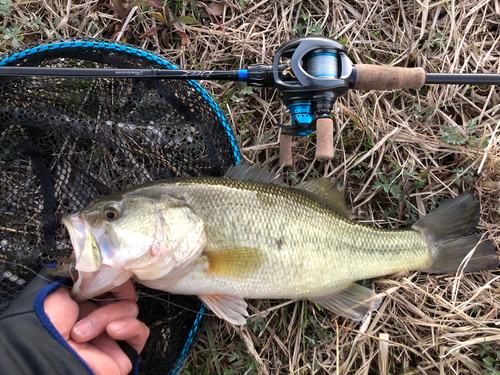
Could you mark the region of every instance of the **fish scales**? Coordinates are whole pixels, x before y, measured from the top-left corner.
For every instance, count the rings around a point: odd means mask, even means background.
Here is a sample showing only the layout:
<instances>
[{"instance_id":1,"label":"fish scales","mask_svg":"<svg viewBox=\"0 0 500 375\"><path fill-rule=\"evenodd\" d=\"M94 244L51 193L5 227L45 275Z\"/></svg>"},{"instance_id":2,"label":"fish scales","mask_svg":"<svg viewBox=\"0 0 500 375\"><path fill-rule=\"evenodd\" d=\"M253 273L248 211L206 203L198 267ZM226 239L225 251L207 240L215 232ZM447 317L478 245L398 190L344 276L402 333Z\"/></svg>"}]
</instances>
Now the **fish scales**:
<instances>
[{"instance_id":1,"label":"fish scales","mask_svg":"<svg viewBox=\"0 0 500 375\"><path fill-rule=\"evenodd\" d=\"M297 298L313 294L319 294L342 288L357 280L385 275L403 270L423 268L430 260L429 246L423 235L412 229L397 232L365 226L342 217L326 207L307 191L257 183L202 178L175 183L176 188L183 192L189 205L204 222L208 238L207 251L217 251L223 249L257 249L261 256L257 256L259 263L249 275L217 276L205 271L208 267L208 257L201 257L196 266L196 270L179 281L172 289L172 293L218 293L241 294L249 298Z\"/></svg>"},{"instance_id":2,"label":"fish scales","mask_svg":"<svg viewBox=\"0 0 500 375\"><path fill-rule=\"evenodd\" d=\"M133 277L139 282L152 288L180 294L195 294L218 316L234 324L244 324L248 315L244 298L307 298L322 307L354 320L360 320L380 305L381 297L355 281L407 270L419 270L432 273L457 272L466 257L465 272L495 269L499 263L494 244L475 232L480 208L479 199L471 192L463 193L417 221L411 228L403 230L386 230L360 224L348 219L350 212L335 184L327 179L317 179L302 183L292 188L275 181L275 177L258 168L241 165L230 168L225 177L180 178L150 183L94 200L79 213L63 216L75 251L78 277L71 292L77 302L97 296Z\"/></svg>"}]
</instances>

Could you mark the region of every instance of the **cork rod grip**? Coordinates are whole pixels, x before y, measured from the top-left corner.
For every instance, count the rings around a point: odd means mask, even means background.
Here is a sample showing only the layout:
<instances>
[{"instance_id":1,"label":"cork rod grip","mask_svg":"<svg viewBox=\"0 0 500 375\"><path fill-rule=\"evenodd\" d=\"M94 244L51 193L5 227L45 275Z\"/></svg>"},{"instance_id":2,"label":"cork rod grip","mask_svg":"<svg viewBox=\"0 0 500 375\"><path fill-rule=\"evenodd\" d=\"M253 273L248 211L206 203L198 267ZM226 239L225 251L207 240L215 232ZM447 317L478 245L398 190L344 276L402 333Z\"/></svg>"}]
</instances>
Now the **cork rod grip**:
<instances>
[{"instance_id":1,"label":"cork rod grip","mask_svg":"<svg viewBox=\"0 0 500 375\"><path fill-rule=\"evenodd\" d=\"M334 155L334 148L333 141L334 143L333 130L333 123L332 119L328 118L321 118L316 121L317 142L316 149L315 158L320 159L333 159Z\"/></svg>"},{"instance_id":2,"label":"cork rod grip","mask_svg":"<svg viewBox=\"0 0 500 375\"><path fill-rule=\"evenodd\" d=\"M379 90L402 89L406 88L417 89L421 88L425 83L425 71L421 68L405 68L385 66L381 66L366 64L354 65L356 66L356 81L353 89L362 90Z\"/></svg>"}]
</instances>

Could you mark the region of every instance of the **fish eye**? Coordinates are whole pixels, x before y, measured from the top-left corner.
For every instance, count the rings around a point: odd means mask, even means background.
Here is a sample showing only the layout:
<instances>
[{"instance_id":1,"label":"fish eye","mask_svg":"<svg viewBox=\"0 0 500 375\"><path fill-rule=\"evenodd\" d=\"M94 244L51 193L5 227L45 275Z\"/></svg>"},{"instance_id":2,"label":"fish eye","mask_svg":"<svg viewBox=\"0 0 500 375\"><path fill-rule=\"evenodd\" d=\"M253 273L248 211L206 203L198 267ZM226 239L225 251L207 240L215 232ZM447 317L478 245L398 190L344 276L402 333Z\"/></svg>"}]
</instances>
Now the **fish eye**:
<instances>
[{"instance_id":1,"label":"fish eye","mask_svg":"<svg viewBox=\"0 0 500 375\"><path fill-rule=\"evenodd\" d=\"M103 210L103 214L105 218L111 221L116 219L119 217L119 213L117 209L113 207L108 207Z\"/></svg>"}]
</instances>

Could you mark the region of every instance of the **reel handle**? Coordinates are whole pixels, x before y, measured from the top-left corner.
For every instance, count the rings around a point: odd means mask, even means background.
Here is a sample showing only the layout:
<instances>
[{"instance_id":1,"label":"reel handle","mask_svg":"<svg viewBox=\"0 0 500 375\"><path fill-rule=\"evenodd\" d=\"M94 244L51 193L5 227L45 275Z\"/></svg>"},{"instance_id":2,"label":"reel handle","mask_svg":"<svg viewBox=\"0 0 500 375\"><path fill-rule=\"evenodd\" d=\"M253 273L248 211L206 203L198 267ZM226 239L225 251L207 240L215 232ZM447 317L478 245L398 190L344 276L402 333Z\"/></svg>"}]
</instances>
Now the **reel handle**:
<instances>
[{"instance_id":1,"label":"reel handle","mask_svg":"<svg viewBox=\"0 0 500 375\"><path fill-rule=\"evenodd\" d=\"M353 88L357 90L381 90L402 89L406 88L413 89L419 89L425 84L426 78L426 72L421 68L405 68L385 66L379 66L367 64L354 65L355 71L355 82Z\"/></svg>"},{"instance_id":2,"label":"reel handle","mask_svg":"<svg viewBox=\"0 0 500 375\"><path fill-rule=\"evenodd\" d=\"M334 155L334 150L333 123L332 118L326 117L317 119L316 124L317 141L316 148L315 159L333 159Z\"/></svg>"},{"instance_id":3,"label":"reel handle","mask_svg":"<svg viewBox=\"0 0 500 375\"><path fill-rule=\"evenodd\" d=\"M293 166L292 152L292 148L291 144L292 140L292 136L287 134L282 133L280 136L280 150L279 154L280 162L280 166L285 167L289 167Z\"/></svg>"}]
</instances>

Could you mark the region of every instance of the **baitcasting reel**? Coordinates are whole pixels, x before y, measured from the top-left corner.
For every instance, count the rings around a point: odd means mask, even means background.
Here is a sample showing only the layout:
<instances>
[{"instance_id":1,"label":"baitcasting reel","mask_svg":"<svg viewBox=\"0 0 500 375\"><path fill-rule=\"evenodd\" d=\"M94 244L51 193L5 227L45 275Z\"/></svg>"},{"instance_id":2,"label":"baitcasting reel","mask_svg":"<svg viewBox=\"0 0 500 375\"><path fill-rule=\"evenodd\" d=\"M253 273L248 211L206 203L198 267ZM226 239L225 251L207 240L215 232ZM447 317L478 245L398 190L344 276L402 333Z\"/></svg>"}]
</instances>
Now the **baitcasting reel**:
<instances>
[{"instance_id":1,"label":"baitcasting reel","mask_svg":"<svg viewBox=\"0 0 500 375\"><path fill-rule=\"evenodd\" d=\"M251 86L269 86L278 88L280 97L292 114L292 125L277 124L283 129L285 134L306 136L315 130L316 121L323 118L327 118L337 97L346 94L349 88L348 78L352 71L352 64L347 56L347 48L339 42L325 38L312 37L295 39L284 44L277 52L272 66L255 65L248 68L248 75L247 84ZM280 64L282 58L289 60L289 64ZM272 74L272 79L266 78Z\"/></svg>"},{"instance_id":2,"label":"baitcasting reel","mask_svg":"<svg viewBox=\"0 0 500 375\"><path fill-rule=\"evenodd\" d=\"M349 86L348 79L351 75L353 66L347 55L347 48L337 41L325 38L310 37L296 39L282 45L275 55L274 62L272 67L257 65L249 67L247 84L251 86L273 86L279 90L279 95L291 113L292 121L291 125L276 124L283 129L280 141L280 164L287 166L292 166L291 147L291 135L305 136L316 130L317 138L316 158L333 158L333 123L329 115L337 98L347 93ZM283 59L287 59L289 64L280 64ZM272 74L272 79L267 78Z\"/></svg>"},{"instance_id":3,"label":"baitcasting reel","mask_svg":"<svg viewBox=\"0 0 500 375\"><path fill-rule=\"evenodd\" d=\"M330 114L336 99L347 93L349 89L365 90L418 89L427 84L481 84L496 85L500 84L500 74L473 74L427 73L421 68L404 68L361 64L353 65L347 55L347 48L342 44L332 39L321 37L303 37L284 43L277 52L272 65L253 65L244 70L221 71L148 69L128 69L13 67L0 67L0 76L44 76L77 78L92 77L113 78L117 77L178 79L193 80L225 80L245 82L248 86L263 87L272 87L278 89L279 95L291 113L292 121L290 125L276 124L283 129L280 141L280 163L284 166L292 166L291 147L291 136L297 135L302 136L309 135L313 130L317 132L316 158L333 159L333 124ZM103 49L107 49L106 42L101 42ZM10 61L1 60L0 65L6 64Z\"/></svg>"}]
</instances>

